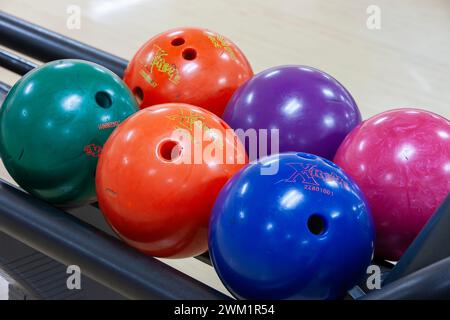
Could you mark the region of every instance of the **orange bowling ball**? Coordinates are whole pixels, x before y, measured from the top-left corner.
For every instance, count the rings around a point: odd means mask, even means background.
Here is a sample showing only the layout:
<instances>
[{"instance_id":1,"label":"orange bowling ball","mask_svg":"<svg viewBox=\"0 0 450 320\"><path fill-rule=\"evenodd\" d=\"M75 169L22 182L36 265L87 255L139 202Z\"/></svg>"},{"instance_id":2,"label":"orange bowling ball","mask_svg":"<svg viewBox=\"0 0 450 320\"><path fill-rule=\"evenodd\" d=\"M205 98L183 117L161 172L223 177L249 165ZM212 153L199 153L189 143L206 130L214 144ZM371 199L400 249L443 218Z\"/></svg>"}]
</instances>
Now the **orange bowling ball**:
<instances>
[{"instance_id":1,"label":"orange bowling ball","mask_svg":"<svg viewBox=\"0 0 450 320\"><path fill-rule=\"evenodd\" d=\"M207 251L207 235L210 212L219 191L229 178L248 162L244 148L235 134L223 120L206 110L187 104L172 103L163 104L140 110L117 127L105 144L97 167L96 188L100 208L111 226L126 243L151 256L178 258L195 256Z\"/></svg>"},{"instance_id":2,"label":"orange bowling ball","mask_svg":"<svg viewBox=\"0 0 450 320\"><path fill-rule=\"evenodd\" d=\"M141 109L157 104L172 102L187 103L201 107L221 116L230 98L238 87L253 76L252 68L244 55L236 45L223 36L208 30L195 28L180 28L167 31L154 37L144 44L130 62L125 72L124 80L136 97Z\"/></svg>"}]
</instances>

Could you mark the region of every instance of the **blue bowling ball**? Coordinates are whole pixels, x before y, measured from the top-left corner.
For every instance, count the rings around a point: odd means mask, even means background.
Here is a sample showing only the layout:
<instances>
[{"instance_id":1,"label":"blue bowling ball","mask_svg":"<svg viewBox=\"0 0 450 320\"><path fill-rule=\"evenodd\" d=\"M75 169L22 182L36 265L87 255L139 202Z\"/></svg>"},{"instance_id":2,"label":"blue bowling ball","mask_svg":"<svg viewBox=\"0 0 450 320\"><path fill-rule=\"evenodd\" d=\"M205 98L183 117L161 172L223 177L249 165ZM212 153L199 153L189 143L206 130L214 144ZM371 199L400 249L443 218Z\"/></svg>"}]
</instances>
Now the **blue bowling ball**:
<instances>
[{"instance_id":1,"label":"blue bowling ball","mask_svg":"<svg viewBox=\"0 0 450 320\"><path fill-rule=\"evenodd\" d=\"M223 283L237 299L339 299L363 278L372 258L374 245L374 228L368 205L358 186L335 164L321 157L304 153L285 153L268 157L258 162L249 164L230 180L221 191L215 203L210 223L209 246L212 262Z\"/></svg>"}]
</instances>

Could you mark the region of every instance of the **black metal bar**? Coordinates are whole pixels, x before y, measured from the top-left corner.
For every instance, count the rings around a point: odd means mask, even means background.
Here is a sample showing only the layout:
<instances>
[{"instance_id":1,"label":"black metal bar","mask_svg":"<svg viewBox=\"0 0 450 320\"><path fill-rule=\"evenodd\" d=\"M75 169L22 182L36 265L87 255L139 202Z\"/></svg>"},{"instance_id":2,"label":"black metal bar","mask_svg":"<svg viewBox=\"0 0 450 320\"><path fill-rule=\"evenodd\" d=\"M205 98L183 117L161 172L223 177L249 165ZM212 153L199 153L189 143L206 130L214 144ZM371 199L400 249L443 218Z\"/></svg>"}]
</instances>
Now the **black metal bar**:
<instances>
[{"instance_id":1,"label":"black metal bar","mask_svg":"<svg viewBox=\"0 0 450 320\"><path fill-rule=\"evenodd\" d=\"M450 257L450 247L448 244L450 237L450 193L440 207L428 222L390 273L384 282L386 284L397 280L405 276L447 257Z\"/></svg>"},{"instance_id":2,"label":"black metal bar","mask_svg":"<svg viewBox=\"0 0 450 320\"><path fill-rule=\"evenodd\" d=\"M112 71L121 77L127 65L127 61L121 58L77 41L62 35L10 15L4 12L0 12L0 44L44 62L67 58L87 60L104 66Z\"/></svg>"},{"instance_id":3,"label":"black metal bar","mask_svg":"<svg viewBox=\"0 0 450 320\"><path fill-rule=\"evenodd\" d=\"M1 232L0 233L0 275L10 283L9 300L16 299L37 299L41 300L56 299L66 299L68 296L74 299L91 300L109 300L126 299L118 293L85 276L81 275L81 288L78 290L69 290L66 283L67 279L67 266L58 262L51 258L33 249L19 241ZM53 288L55 285L59 293L55 296ZM16 294L21 293L21 297ZM15 295L11 290L15 291Z\"/></svg>"},{"instance_id":4,"label":"black metal bar","mask_svg":"<svg viewBox=\"0 0 450 320\"><path fill-rule=\"evenodd\" d=\"M426 267L408 275L383 287L382 289L374 291L361 299L363 300L399 300L422 299L450 299L450 257Z\"/></svg>"},{"instance_id":5,"label":"black metal bar","mask_svg":"<svg viewBox=\"0 0 450 320\"><path fill-rule=\"evenodd\" d=\"M23 242L34 249L42 252L60 262L69 265L78 265L85 275L129 298L136 299L229 299L225 295L153 258L147 257L115 238L82 221L75 217L60 210L21 191L5 182L0 181L0 231Z\"/></svg>"},{"instance_id":6,"label":"black metal bar","mask_svg":"<svg viewBox=\"0 0 450 320\"><path fill-rule=\"evenodd\" d=\"M37 65L30 61L12 53L7 51L0 48L0 66L11 71L20 75L24 75L31 70L37 67Z\"/></svg>"}]
</instances>

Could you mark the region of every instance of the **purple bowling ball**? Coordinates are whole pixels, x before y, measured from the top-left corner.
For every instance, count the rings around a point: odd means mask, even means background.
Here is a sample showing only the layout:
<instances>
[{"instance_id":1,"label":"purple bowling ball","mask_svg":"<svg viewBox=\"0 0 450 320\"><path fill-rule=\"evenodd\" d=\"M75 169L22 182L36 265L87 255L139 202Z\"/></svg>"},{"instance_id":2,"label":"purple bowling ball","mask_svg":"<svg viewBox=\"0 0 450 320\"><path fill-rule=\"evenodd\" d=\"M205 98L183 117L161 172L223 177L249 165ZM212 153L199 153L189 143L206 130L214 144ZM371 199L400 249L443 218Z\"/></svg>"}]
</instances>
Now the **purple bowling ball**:
<instances>
[{"instance_id":1,"label":"purple bowling ball","mask_svg":"<svg viewBox=\"0 0 450 320\"><path fill-rule=\"evenodd\" d=\"M329 75L319 70L305 66L288 65L271 68L256 75L237 90L226 107L223 118L233 129L261 129L279 129L279 152L286 152L295 151L315 154L331 160L334 156L339 146L348 133L361 122L361 115L353 98L343 85ZM252 161L255 149L249 150L249 134L243 142ZM274 153L278 151L270 147L272 143L269 132L267 153ZM261 149L258 156L263 157L265 150L261 155ZM258 136L260 140L264 136Z\"/></svg>"}]
</instances>

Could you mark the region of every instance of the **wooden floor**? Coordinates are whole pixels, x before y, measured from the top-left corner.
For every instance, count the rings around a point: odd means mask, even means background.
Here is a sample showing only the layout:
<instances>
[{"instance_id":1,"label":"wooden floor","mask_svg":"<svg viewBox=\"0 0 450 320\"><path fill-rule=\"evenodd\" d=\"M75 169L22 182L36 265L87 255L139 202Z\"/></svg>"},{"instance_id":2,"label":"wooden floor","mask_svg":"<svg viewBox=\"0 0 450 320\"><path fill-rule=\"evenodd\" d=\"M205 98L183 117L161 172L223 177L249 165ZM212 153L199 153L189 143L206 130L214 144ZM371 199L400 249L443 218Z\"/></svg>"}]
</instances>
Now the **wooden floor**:
<instances>
[{"instance_id":1,"label":"wooden floor","mask_svg":"<svg viewBox=\"0 0 450 320\"><path fill-rule=\"evenodd\" d=\"M213 0L68 0L58 1L6 0L0 2L0 9L7 12L120 56L129 60L142 43L155 34L175 26L195 26L206 27L228 36L243 50L257 72L272 66L284 64L300 64L314 66L331 74L346 86L354 96L365 118L385 110L396 107L420 107L450 118L450 0L376 0ZM212 268L206 268L192 259L184 261L171 261L180 269L224 291ZM367 26L367 8L375 2L380 7L381 29L370 30ZM67 29L68 5L77 5L81 10L81 28L77 30ZM0 80L13 84L18 77L0 68ZM1 169L1 176L6 178L6 173Z\"/></svg>"}]
</instances>

